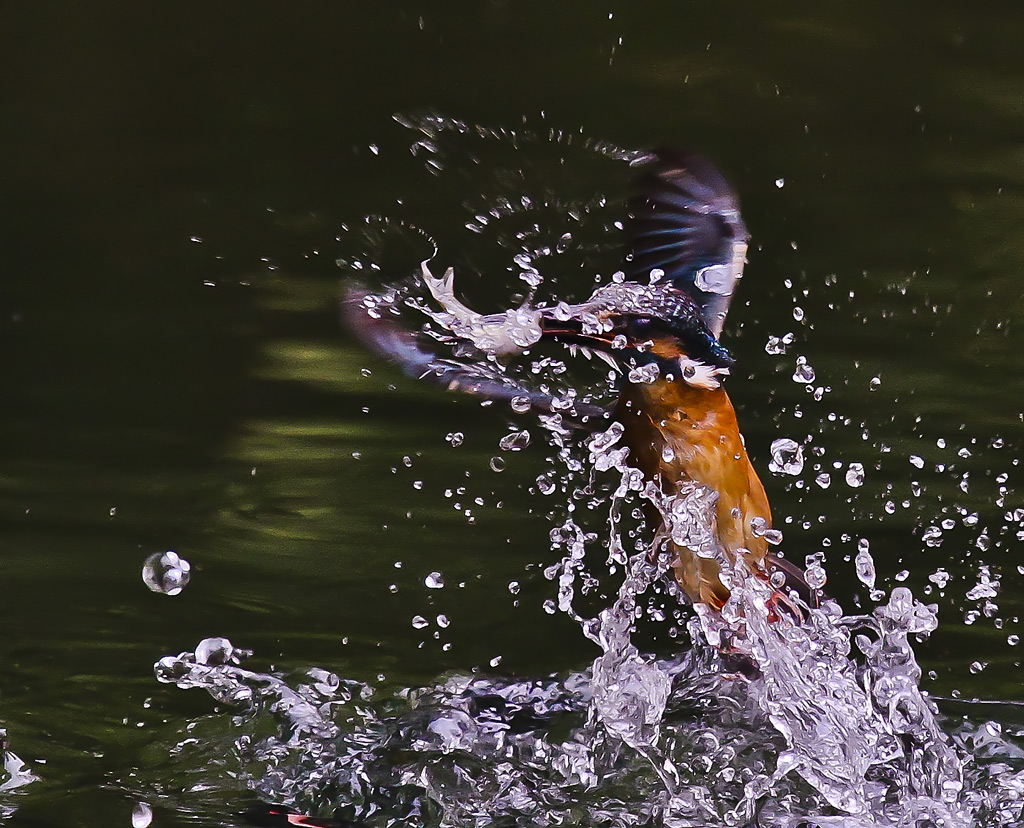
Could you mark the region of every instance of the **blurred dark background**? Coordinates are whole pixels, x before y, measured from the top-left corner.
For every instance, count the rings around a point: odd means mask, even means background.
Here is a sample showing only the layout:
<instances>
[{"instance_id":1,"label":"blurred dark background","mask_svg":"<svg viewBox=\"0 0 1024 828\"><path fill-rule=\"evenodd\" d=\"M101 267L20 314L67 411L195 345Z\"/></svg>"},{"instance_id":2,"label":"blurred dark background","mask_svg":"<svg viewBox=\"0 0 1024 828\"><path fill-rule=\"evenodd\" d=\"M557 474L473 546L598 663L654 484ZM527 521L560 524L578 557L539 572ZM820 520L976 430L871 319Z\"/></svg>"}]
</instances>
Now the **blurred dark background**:
<instances>
[{"instance_id":1,"label":"blurred dark background","mask_svg":"<svg viewBox=\"0 0 1024 828\"><path fill-rule=\"evenodd\" d=\"M545 614L548 518L560 504L528 492L550 453L539 436L498 475L489 468L510 417L424 388L358 350L337 325L336 298L366 240L366 216L383 216L426 229L480 303L507 301L516 284L508 240L465 230L481 203L521 192L574 204L607 198L607 220L620 216L630 172L593 148L682 144L709 154L737 186L754 239L748 271L726 333L741 367L730 382L755 462L764 473L790 558L826 551L832 592L850 609L871 604L850 563L859 538L869 539L883 589L902 582L940 606L941 631L918 651L935 694L1021 700L1018 655L1006 638L1019 634L1021 398L1024 61L1018 44L1024 10L1012 3L806 4L403 2L168 5L37 3L5 6L0 27L0 370L0 725L39 781L0 794L0 815L25 824L126 823L138 798L166 810L162 824L230 822L228 803L196 792L223 782L231 764L167 758L189 724L214 711L209 697L156 684L151 663L216 634L253 649L260 668L299 672L314 665L395 689L489 664L523 675L582 667L594 654L570 620ZM139 577L146 556L172 548L193 563L192 583L176 598L149 593ZM594 249L553 290L577 296L617 265L589 222ZM785 435L805 444L806 468L797 479L767 474L770 442ZM436 169L409 151L428 123L440 124ZM1002 585L996 598L968 597L983 569ZM816 369L811 389L791 380L798 354ZM411 617L448 614L451 628L414 630ZM787 354L766 354L768 337L795 333ZM863 487L844 482L850 462L866 467ZM446 589L427 591L424 576L442 570ZM942 591L928 578L940 568L951 575ZM541 232L566 219L540 215ZM229 734L226 717L204 726ZM465 433L457 449L444 436Z\"/></svg>"}]
</instances>

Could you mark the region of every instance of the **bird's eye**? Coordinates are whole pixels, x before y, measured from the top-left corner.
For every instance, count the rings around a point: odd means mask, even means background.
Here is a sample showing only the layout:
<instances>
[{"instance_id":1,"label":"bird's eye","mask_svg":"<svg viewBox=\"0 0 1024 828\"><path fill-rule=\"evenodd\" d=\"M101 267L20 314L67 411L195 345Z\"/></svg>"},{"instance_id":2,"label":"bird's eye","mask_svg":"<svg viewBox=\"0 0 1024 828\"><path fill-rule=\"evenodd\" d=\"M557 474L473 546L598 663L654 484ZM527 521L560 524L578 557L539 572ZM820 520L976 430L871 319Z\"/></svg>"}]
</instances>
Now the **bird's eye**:
<instances>
[{"instance_id":1,"label":"bird's eye","mask_svg":"<svg viewBox=\"0 0 1024 828\"><path fill-rule=\"evenodd\" d=\"M653 320L647 317L640 317L633 319L630 323L630 332L635 337L642 337L650 335L654 330L655 326Z\"/></svg>"}]
</instances>

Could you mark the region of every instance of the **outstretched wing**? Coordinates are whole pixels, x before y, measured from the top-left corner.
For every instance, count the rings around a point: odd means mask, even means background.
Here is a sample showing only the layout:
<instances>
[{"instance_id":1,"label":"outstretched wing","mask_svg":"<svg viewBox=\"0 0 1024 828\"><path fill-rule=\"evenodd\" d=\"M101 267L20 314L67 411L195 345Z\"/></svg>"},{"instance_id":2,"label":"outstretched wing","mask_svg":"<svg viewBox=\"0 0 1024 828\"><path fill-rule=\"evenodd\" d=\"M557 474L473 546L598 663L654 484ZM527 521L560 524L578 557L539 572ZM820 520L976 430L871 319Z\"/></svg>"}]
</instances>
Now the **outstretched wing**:
<instances>
[{"instance_id":1,"label":"outstretched wing","mask_svg":"<svg viewBox=\"0 0 1024 828\"><path fill-rule=\"evenodd\" d=\"M638 179L639 193L631 202L631 246L627 259L627 274L631 280L646 282L655 268L664 271L664 278L692 297L700 307L705 322L717 339L720 335L736 284L742 275L749 237L739 212L738 202L730 186L712 164L699 156L675 150L663 150L655 153L652 170Z\"/></svg>"},{"instance_id":2,"label":"outstretched wing","mask_svg":"<svg viewBox=\"0 0 1024 828\"><path fill-rule=\"evenodd\" d=\"M372 295L360 287L350 287L341 302L340 308L343 325L368 348L396 364L409 376L429 380L449 390L499 402L509 402L516 398L527 398L534 410L550 413L560 413L570 418L604 422L609 413L599 405L577 401L566 404L552 396L526 387L494 372L487 372L487 363L462 363L455 360L442 358L426 348L424 334L404 328L385 308L378 307L371 311L365 300Z\"/></svg>"}]
</instances>

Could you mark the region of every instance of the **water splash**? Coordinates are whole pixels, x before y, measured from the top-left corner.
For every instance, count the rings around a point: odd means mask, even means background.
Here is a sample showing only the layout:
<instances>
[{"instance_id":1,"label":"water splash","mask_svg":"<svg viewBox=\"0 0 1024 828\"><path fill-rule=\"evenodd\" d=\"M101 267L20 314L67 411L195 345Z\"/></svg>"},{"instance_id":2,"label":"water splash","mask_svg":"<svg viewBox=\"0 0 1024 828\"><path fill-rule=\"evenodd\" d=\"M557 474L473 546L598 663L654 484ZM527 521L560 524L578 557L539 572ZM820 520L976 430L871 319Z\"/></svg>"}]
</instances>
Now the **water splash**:
<instances>
[{"instance_id":1,"label":"water splash","mask_svg":"<svg viewBox=\"0 0 1024 828\"><path fill-rule=\"evenodd\" d=\"M2 769L0 769L0 795L15 791L33 782L38 781L39 777L31 771L25 762L12 751L5 748L0 752L2 756ZM5 735L2 729L0 729L0 741L6 742ZM3 801L0 799L0 815L4 815Z\"/></svg>"},{"instance_id":2,"label":"water splash","mask_svg":"<svg viewBox=\"0 0 1024 828\"><path fill-rule=\"evenodd\" d=\"M242 667L245 654L223 639L206 639L194 651L166 657L155 665L159 681L202 690L235 709L233 751L241 781L263 799L382 826L569 824L842 828L1018 826L1024 809L1024 751L994 723L944 721L919 686L921 671L910 642L935 630L936 614L901 586L870 613L847 617L835 602L827 602L801 625L767 621L772 587L715 548L714 493L695 485L669 498L627 465L619 425L589 439L582 457L553 403L552 414L539 416L560 464L536 479L542 495L602 483L609 517L606 531L594 532L567 502L564 518L550 533L557 562L545 572L554 581L555 607L573 618L602 652L586 670L524 682L472 674L449 676L433 685L380 697L373 688L314 667L299 681ZM652 589L677 592L664 556L628 520L637 505L655 508L675 542L717 559L732 595L720 614L701 606L680 626L680 656L659 660L644 654L634 641ZM525 302L518 312L484 318L450 303L428 334L443 342L454 332L488 352L520 348L533 340L535 319ZM479 128L435 115L406 121L419 135L413 153L441 171L437 142L445 134L468 134L510 145L537 137ZM498 219L540 204L524 195L479 209L467 227L477 233ZM513 260L532 289L539 286L538 262L551 253L541 239L530 237ZM773 459L782 475L797 476L804 470L800 445L790 440ZM611 604L590 616L583 599L596 583L616 583ZM379 309L427 307L414 291L399 289L381 298ZM560 377L563 363L538 360L525 370L548 379ZM853 489L864 485L864 465L850 462L844 480ZM576 390L552 381L554 396L570 409ZM595 145L591 148L619 161L635 161L639 155ZM801 355L793 379L813 383L814 370ZM768 339L767 353L784 354L794 335ZM858 574L874 589L873 563L859 555ZM825 583L824 556L808 565L815 584ZM530 397L516 396L510 406L520 413L532 407ZM816 485L828 489L832 478L814 465ZM608 546L603 568L592 561L602 542ZM595 205L568 205L571 218ZM512 370L491 360L481 370ZM509 451L530 439L510 436ZM552 313L573 314L568 305L554 305ZM556 254L572 247L562 233ZM448 441L456 447L464 436L453 432Z\"/></svg>"},{"instance_id":3,"label":"water splash","mask_svg":"<svg viewBox=\"0 0 1024 828\"><path fill-rule=\"evenodd\" d=\"M626 465L619 424L589 439L580 475L610 477L607 567L622 572L613 603L590 618L576 608L596 537L569 516L551 535L563 559L546 573L557 583L558 606L579 622L583 634L602 649L587 671L523 682L480 676L453 675L432 686L378 699L372 687L314 668L300 684L240 666L246 654L224 639L206 639L192 652L162 659L156 666L158 679L185 688L199 687L241 711L234 745L243 781L264 800L381 825L445 826L509 821L545 825L575 823L707 825L852 828L1008 826L1019 824L1024 803L1024 751L1005 738L997 726L964 724L945 734L934 705L919 689L921 671L909 642L936 629L936 608L923 605L901 586L870 614L846 617L834 601L810 613L805 624L767 620L771 586L715 549L714 493L695 485L670 498ZM717 558L732 595L720 614L700 605L686 624L691 646L675 659L659 660L643 654L633 642L644 595L656 584L671 583L668 560L638 542L630 555L622 517L637 500L657 507L673 540ZM266 718L277 721L279 732L266 736Z\"/></svg>"},{"instance_id":4,"label":"water splash","mask_svg":"<svg viewBox=\"0 0 1024 828\"><path fill-rule=\"evenodd\" d=\"M936 743L897 682L861 697L856 670L843 676L854 697L873 711L869 725L882 723L881 709L901 710L918 743L908 771L898 748L880 739L868 754L880 761L872 766L857 755L868 735L850 745L794 743L807 735L794 728L790 686L778 687L784 668L750 683L725 670L719 650L698 644L676 659L655 661L631 651L613 659L599 657L592 671L521 681L457 674L428 687L379 698L372 687L315 668L300 682L245 669L235 662L203 666L191 652L161 660L157 676L181 687L202 687L220 701L231 700L236 711L233 747L240 780L260 798L311 813L330 814L383 826L446 826L526 821L539 825L595 823L637 826L653 822L676 826L737 826L875 828L895 826L980 826L1002 828L1019 825L1024 799L1024 750L1006 739L998 725L964 722L939 742L963 757L963 789L947 788L935 796L914 785L948 755L924 749ZM874 674L901 675L892 662L902 663L902 634L932 623L933 618L892 602L895 621L866 657ZM860 762L867 775L859 785L836 775L808 784L809 769L822 760ZM807 700L800 726L813 727L812 707L835 719L834 697ZM661 691L653 698L643 680L653 675ZM278 730L267 735L271 720Z\"/></svg>"},{"instance_id":5,"label":"water splash","mask_svg":"<svg viewBox=\"0 0 1024 828\"><path fill-rule=\"evenodd\" d=\"M750 571L739 555L736 560L717 549L713 530L716 494L694 484L677 495L666 496L653 484L641 488L643 496L656 506L673 541L702 554L715 557L732 594L720 613L702 604L695 607L702 637L709 645L747 656L760 674L750 685L750 697L787 742L771 775L760 775L747 785L742 811L752 819L758 799L780 778L794 772L813 786L834 808L852 815L877 814L898 825L923 813L941 813L948 824L965 824L950 807L962 789L961 764L936 722L935 709L918 688L921 672L907 638L908 634L925 635L936 628L935 607L923 607L904 587L893 591L890 601L869 616L845 618L834 601L810 613L807 623L769 622L773 588ZM627 670L636 658L621 620L633 607L629 596L641 593L661 572L655 572L647 579L627 577L615 606L599 616L600 636L594 638L606 652L595 664L595 680L599 679L598 662L611 659ZM634 471L622 465L623 455L607 453L615 441L599 438L591 442L591 462L601 466L593 446L600 446L624 479L613 497L612 520L622 510L614 505L631 487ZM850 658L852 629L873 632L875 641L862 631L855 642L865 658L862 665ZM655 675L648 694L649 703L662 706L661 682ZM631 719L641 734L653 732L641 715ZM617 721L613 731L634 748L634 744ZM891 799L901 808L894 816L886 805ZM632 563L631 576L638 567L639 554ZM646 714L648 709L634 703L632 707ZM649 678L636 671L639 681Z\"/></svg>"}]
</instances>

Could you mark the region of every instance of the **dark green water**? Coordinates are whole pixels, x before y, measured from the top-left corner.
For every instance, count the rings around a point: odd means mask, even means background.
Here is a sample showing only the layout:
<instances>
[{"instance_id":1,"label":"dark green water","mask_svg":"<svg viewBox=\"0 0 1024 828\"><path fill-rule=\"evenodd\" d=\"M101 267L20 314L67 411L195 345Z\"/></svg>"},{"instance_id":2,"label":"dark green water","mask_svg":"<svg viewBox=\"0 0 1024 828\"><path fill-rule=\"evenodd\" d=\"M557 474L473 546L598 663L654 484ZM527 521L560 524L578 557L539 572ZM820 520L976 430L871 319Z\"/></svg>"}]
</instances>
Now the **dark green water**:
<instances>
[{"instance_id":1,"label":"dark green water","mask_svg":"<svg viewBox=\"0 0 1024 828\"><path fill-rule=\"evenodd\" d=\"M245 795L230 786L230 757L169 757L193 720L199 739L222 740L232 727L207 696L157 684L152 662L216 634L255 651L256 666L297 673L315 665L392 690L502 660L498 672L531 675L583 666L595 655L573 622L544 612L550 502L527 491L548 464L541 440L490 470L509 417L419 385L358 350L337 325L336 295L351 271L334 263L366 245L358 225L376 213L420 226L436 238L477 306L523 288L510 271L513 250L464 226L488 197L527 193L579 203L603 195L620 215L628 171L579 147L588 139L630 148L683 143L713 156L739 190L755 246L726 334L741 366L729 383L757 466L766 469L771 441L783 435L825 449L796 482L764 474L791 558L828 548L830 591L850 607L868 598L847 559L868 538L884 588L904 569L909 587L940 606L940 631L918 651L934 694L1024 701L1019 663L1021 560L1021 484L1024 224L1024 66L1019 41L1024 13L1016 3L706 5L686 3L403 3L253 4L204 8L25 4L4 9L0 38L7 80L1 93L0 435L0 727L39 780L0 797L0 813L22 824L127 824L135 800L151 801L160 824L232 824ZM580 296L617 265L616 240L593 239L550 265L558 293ZM505 132L503 139L445 134L440 175L408 151L420 135L392 120L428 112ZM173 548L193 564L192 583L176 598L148 592L139 576L146 555ZM966 624L980 564L1002 579L994 610ZM819 402L790 378L801 354L828 390ZM410 619L441 613L452 619L437 641ZM926 528L955 520L937 548L922 542ZM865 465L865 485L852 489L843 480L849 462ZM766 340L793 331L787 355L766 354ZM925 591L940 566L954 576L942 593ZM541 228L557 239L567 218L554 210ZM426 590L422 579L434 569L444 572L446 589ZM815 461L833 476L828 490L815 485Z\"/></svg>"}]
</instances>

